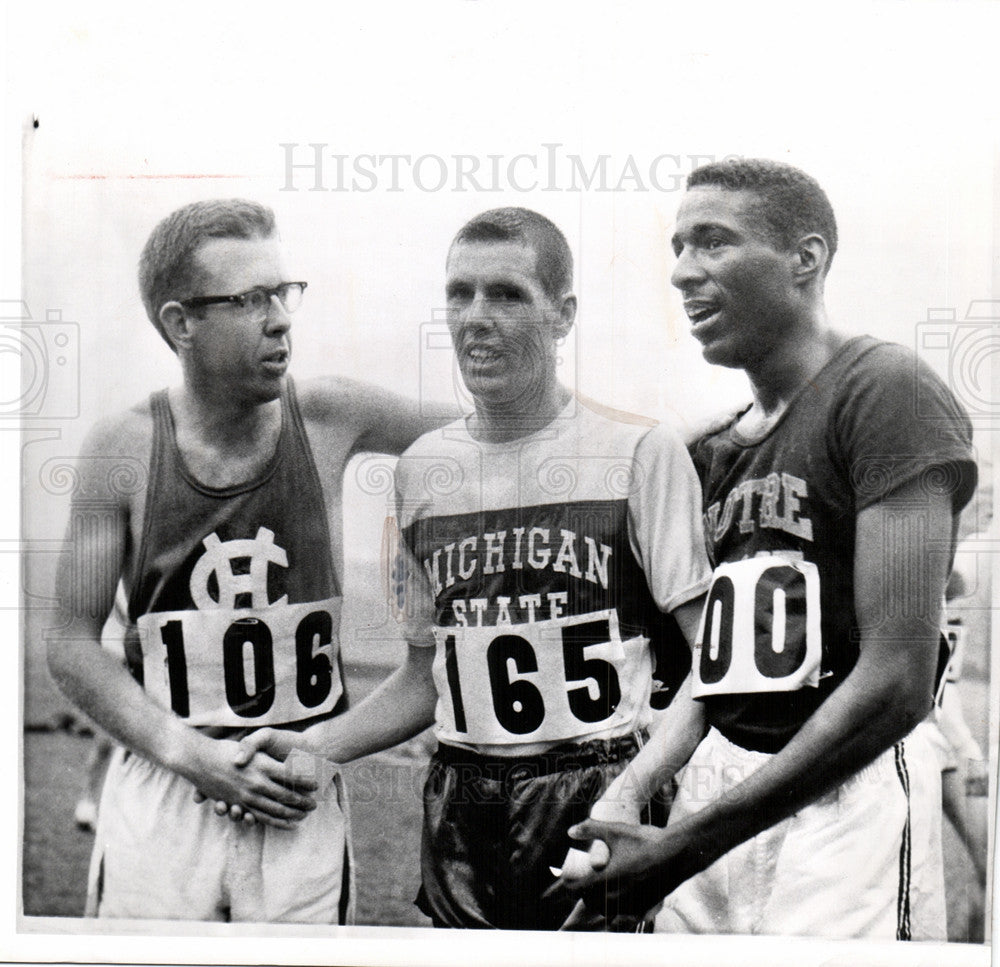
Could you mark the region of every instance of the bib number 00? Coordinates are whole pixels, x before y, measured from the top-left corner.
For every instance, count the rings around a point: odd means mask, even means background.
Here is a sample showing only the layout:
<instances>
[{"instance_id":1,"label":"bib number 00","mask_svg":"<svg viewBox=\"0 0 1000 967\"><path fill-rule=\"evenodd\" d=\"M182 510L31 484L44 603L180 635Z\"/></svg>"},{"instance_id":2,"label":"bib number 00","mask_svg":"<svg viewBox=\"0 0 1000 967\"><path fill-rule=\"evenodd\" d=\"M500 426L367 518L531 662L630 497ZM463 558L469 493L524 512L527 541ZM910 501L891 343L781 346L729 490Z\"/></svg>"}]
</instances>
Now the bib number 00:
<instances>
[{"instance_id":1,"label":"bib number 00","mask_svg":"<svg viewBox=\"0 0 1000 967\"><path fill-rule=\"evenodd\" d=\"M537 685L522 676L540 671L538 657L532 642L518 634L499 634L488 644L485 655L492 706L497 721L506 732L521 736L536 732L542 727L546 714L545 698ZM564 626L560 630L562 661L566 686L566 695L571 713L580 723L595 723L610 718L621 700L621 685L615 666L602 658L587 656L586 650L592 646L608 643L612 637L608 618ZM460 734L469 732L456 648L456 634L450 633L444 637L445 669L456 729ZM596 683L596 696L592 691L589 682Z\"/></svg>"},{"instance_id":2,"label":"bib number 00","mask_svg":"<svg viewBox=\"0 0 1000 967\"><path fill-rule=\"evenodd\" d=\"M695 679L693 693L697 698L705 695L789 691L818 684L822 652L821 642L819 573L813 562L772 557L762 557L721 565L716 569L706 603L694 656Z\"/></svg>"}]
</instances>

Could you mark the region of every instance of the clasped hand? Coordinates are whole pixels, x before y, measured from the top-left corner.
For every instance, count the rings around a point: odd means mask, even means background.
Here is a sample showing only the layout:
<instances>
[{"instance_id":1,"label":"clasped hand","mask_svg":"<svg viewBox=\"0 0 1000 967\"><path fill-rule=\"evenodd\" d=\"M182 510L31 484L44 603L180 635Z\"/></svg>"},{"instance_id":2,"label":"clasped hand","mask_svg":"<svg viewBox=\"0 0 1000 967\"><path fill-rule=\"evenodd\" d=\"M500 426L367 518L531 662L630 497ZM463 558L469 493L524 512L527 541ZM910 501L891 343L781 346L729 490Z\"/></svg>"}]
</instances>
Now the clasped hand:
<instances>
[{"instance_id":1,"label":"clasped hand","mask_svg":"<svg viewBox=\"0 0 1000 967\"><path fill-rule=\"evenodd\" d=\"M653 909L684 880L707 864L708 857L691 856L690 842L680 824L666 828L638 824L638 817L619 813L619 817L626 821L613 821L614 811L607 803L597 803L586 821L569 828L569 837L580 844L580 849L571 851L555 882L546 892L546 896L565 894L580 897L589 909L602 911L609 920L622 916L643 916Z\"/></svg>"},{"instance_id":2,"label":"clasped hand","mask_svg":"<svg viewBox=\"0 0 1000 967\"><path fill-rule=\"evenodd\" d=\"M317 800L312 794L320 790L321 782L317 769L299 768L303 760L289 757L294 750L303 748L302 736L298 732L265 728L251 733L238 743L230 740L214 740L218 755L214 770L203 780L196 781L195 802L200 803L212 798L216 814L250 826L257 822L281 829L292 829L317 807ZM318 761L310 757L310 764Z\"/></svg>"}]
</instances>

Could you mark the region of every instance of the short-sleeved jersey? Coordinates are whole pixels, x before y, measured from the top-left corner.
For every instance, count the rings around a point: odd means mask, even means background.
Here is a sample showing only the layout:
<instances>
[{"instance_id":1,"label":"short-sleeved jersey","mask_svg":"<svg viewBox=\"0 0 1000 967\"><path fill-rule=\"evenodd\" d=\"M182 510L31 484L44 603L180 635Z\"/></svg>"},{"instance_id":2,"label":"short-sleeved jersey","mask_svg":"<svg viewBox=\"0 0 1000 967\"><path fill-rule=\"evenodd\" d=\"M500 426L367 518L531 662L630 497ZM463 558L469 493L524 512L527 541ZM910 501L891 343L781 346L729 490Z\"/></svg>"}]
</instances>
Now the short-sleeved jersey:
<instances>
[{"instance_id":1,"label":"short-sleeved jersey","mask_svg":"<svg viewBox=\"0 0 1000 967\"><path fill-rule=\"evenodd\" d=\"M127 565L118 597L118 609L125 611L124 651L131 672L155 701L211 734L233 736L262 725L294 727L339 711L345 700L338 639L341 595L333 564L323 493L290 380L282 397L282 424L275 454L255 480L223 489L203 485L188 470L179 451L166 390L152 395L153 436L148 491L141 543Z\"/></svg>"},{"instance_id":2,"label":"short-sleeved jersey","mask_svg":"<svg viewBox=\"0 0 1000 967\"><path fill-rule=\"evenodd\" d=\"M536 433L498 445L474 440L462 420L419 439L401 458L396 476L402 537L428 603L423 632L410 640L435 640L436 728L439 740L486 754L529 756L561 743L626 735L650 721L651 646L670 651L665 676L676 684L691 660L674 621L662 614L703 593L710 576L699 523L700 491L690 460L677 436L667 428L618 422L574 398L553 422Z\"/></svg>"},{"instance_id":3,"label":"short-sleeved jersey","mask_svg":"<svg viewBox=\"0 0 1000 967\"><path fill-rule=\"evenodd\" d=\"M694 656L694 694L704 701L710 723L737 745L762 752L777 752L851 670L857 658L860 638L854 607L855 524L858 513L916 479L928 494L949 494L956 514L968 500L975 485L970 421L947 386L906 348L863 336L847 341L790 404L777 424L759 437L749 438L737 429L738 414L730 424L697 440L690 449L704 492L704 524L710 558L716 568Z\"/></svg>"}]
</instances>

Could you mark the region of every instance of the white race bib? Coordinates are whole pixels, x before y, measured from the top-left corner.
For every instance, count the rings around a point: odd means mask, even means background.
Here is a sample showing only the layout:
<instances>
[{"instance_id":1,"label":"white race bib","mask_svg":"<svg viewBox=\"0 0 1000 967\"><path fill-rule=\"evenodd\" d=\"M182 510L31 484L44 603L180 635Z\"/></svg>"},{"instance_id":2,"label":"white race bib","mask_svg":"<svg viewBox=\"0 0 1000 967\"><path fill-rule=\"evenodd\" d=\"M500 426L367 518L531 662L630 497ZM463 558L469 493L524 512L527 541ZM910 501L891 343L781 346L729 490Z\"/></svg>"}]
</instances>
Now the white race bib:
<instances>
[{"instance_id":1,"label":"white race bib","mask_svg":"<svg viewBox=\"0 0 1000 967\"><path fill-rule=\"evenodd\" d=\"M949 650L949 659L944 677L944 681L956 682L960 679L968 637L968 630L960 620L950 620L943 626L942 631L945 636Z\"/></svg>"},{"instance_id":2,"label":"white race bib","mask_svg":"<svg viewBox=\"0 0 1000 967\"><path fill-rule=\"evenodd\" d=\"M322 601L251 609L214 609L148 613L137 619L143 654L144 688L158 704L170 709L194 726L259 726L294 722L332 711L343 691L337 656L341 598L330 598Z\"/></svg>"},{"instance_id":3,"label":"white race bib","mask_svg":"<svg viewBox=\"0 0 1000 967\"><path fill-rule=\"evenodd\" d=\"M693 654L693 696L791 691L818 685L822 653L821 641L819 572L813 562L776 556L763 556L720 565L714 572Z\"/></svg>"},{"instance_id":4,"label":"white race bib","mask_svg":"<svg viewBox=\"0 0 1000 967\"><path fill-rule=\"evenodd\" d=\"M438 734L441 739L476 745L500 745L571 740L604 730L629 729L639 709L648 704L652 672L647 638L639 637L622 642L615 610L602 611L529 623L478 627L456 626L434 627L437 644L434 671L438 694Z\"/></svg>"}]
</instances>

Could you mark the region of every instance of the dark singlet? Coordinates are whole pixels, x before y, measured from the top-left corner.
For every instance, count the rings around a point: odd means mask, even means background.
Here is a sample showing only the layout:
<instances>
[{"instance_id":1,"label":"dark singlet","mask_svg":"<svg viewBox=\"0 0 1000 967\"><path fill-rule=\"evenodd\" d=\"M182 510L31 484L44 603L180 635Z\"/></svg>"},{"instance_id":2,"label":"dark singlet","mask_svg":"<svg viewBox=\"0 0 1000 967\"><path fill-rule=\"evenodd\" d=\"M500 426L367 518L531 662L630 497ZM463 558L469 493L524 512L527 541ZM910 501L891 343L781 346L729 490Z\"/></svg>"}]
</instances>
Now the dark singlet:
<instances>
[{"instance_id":1,"label":"dark singlet","mask_svg":"<svg viewBox=\"0 0 1000 967\"><path fill-rule=\"evenodd\" d=\"M206 487L188 471L176 442L176 430L165 389L150 397L154 426L149 485L141 545L124 580L129 612L124 652L131 672L153 698L188 722L218 736L232 736L264 725L298 727L346 708L338 635L342 592L333 564L323 492L291 381L282 395L282 427L274 454L257 478L229 488Z\"/></svg>"}]
</instances>

